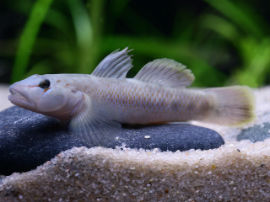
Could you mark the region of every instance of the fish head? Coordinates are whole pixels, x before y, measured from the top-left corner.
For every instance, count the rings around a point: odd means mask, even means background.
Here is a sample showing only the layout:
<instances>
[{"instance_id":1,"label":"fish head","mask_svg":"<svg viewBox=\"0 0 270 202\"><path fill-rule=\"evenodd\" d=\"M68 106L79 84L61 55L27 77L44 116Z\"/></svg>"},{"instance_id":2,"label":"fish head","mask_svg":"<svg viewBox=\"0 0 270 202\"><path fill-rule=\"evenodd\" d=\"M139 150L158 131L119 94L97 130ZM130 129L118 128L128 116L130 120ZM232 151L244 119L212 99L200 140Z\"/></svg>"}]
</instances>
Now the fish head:
<instances>
[{"instance_id":1,"label":"fish head","mask_svg":"<svg viewBox=\"0 0 270 202\"><path fill-rule=\"evenodd\" d=\"M74 115L75 108L79 107L83 99L83 93L77 90L73 89L68 85L64 85L66 84L58 81L64 81L63 76L55 74L48 74L46 75L33 75L23 80L17 82L13 84L9 88L10 94L8 98L12 103L16 105L32 111L62 119L67 119Z\"/></svg>"}]
</instances>

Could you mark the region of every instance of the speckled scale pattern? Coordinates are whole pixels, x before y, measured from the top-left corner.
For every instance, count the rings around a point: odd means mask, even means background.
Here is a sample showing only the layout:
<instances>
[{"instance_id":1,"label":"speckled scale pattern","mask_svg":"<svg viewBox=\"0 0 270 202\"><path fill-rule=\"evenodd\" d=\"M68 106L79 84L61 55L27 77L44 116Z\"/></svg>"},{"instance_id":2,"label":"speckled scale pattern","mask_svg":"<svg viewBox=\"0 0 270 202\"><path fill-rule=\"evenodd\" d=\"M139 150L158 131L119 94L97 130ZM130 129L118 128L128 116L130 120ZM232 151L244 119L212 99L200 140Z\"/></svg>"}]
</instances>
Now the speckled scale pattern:
<instances>
[{"instance_id":1,"label":"speckled scale pattern","mask_svg":"<svg viewBox=\"0 0 270 202\"><path fill-rule=\"evenodd\" d=\"M127 79L119 80L98 78L98 83L103 83L96 86L92 92L92 97L97 100L99 107L104 108L103 113L107 113L110 117L114 116L114 120L121 122L132 123L151 123L165 122L178 120L180 121L185 120L196 119L197 114L204 113L209 104L205 96L202 92L188 90L188 91L183 88L165 88L158 85L143 82L135 80Z\"/></svg>"}]
</instances>

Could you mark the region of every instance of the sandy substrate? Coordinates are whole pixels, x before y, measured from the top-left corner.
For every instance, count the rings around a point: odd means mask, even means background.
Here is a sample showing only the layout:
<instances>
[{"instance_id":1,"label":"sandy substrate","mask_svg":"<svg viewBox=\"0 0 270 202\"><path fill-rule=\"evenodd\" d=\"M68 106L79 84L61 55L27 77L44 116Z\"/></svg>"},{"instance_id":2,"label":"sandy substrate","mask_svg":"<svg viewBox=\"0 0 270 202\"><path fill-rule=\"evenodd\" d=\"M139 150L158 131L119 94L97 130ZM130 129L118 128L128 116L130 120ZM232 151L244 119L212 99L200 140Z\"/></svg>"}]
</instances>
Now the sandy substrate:
<instances>
[{"instance_id":1,"label":"sandy substrate","mask_svg":"<svg viewBox=\"0 0 270 202\"><path fill-rule=\"evenodd\" d=\"M8 86L0 85L0 111L2 111L2 110L11 106L13 105L8 101L8 97L9 93L8 90Z\"/></svg>"},{"instance_id":2,"label":"sandy substrate","mask_svg":"<svg viewBox=\"0 0 270 202\"><path fill-rule=\"evenodd\" d=\"M3 179L0 189L0 201L249 201L270 201L270 138L262 142L252 143L248 140L237 142L235 137L241 130L224 127L195 123L215 129L224 137L226 144L217 149L208 151L192 150L184 152L160 152L156 150L150 151L122 148L114 149L107 149L99 147L90 149L82 148L74 148L58 155L50 161L32 171L20 174L16 173ZM256 91L256 113L258 117L255 123L260 124L266 121L270 122L270 116L265 112L270 112L270 87Z\"/></svg>"}]
</instances>

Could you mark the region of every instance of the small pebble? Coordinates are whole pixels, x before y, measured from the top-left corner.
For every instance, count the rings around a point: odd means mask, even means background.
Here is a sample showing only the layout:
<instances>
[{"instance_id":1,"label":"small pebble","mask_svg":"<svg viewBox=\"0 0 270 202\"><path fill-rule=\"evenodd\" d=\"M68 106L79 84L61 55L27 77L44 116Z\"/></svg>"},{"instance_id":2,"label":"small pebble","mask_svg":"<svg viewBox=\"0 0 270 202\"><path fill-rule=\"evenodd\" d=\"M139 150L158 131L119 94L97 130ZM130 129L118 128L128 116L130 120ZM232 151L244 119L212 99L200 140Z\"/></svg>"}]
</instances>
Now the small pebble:
<instances>
[{"instance_id":1,"label":"small pebble","mask_svg":"<svg viewBox=\"0 0 270 202\"><path fill-rule=\"evenodd\" d=\"M238 142L239 141L244 140L250 140L252 142L264 141L265 139L270 138L270 132L269 134L270 128L270 123L268 122L266 122L260 125L256 125L243 130L241 132L237 137Z\"/></svg>"}]
</instances>

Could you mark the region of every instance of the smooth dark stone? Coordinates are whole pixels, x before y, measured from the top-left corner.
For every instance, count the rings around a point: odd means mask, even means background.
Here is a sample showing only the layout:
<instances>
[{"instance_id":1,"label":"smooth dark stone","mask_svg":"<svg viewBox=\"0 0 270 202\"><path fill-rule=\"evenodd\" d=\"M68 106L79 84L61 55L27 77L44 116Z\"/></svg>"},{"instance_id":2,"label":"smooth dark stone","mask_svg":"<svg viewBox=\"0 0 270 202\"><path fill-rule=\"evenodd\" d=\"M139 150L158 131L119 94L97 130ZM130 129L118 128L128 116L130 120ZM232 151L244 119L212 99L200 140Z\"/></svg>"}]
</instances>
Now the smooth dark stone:
<instances>
[{"instance_id":1,"label":"smooth dark stone","mask_svg":"<svg viewBox=\"0 0 270 202\"><path fill-rule=\"evenodd\" d=\"M270 123L266 122L261 125L256 125L252 127L242 130L240 134L237 136L237 140L239 141L244 140L250 140L252 142L263 141L268 138L270 138Z\"/></svg>"},{"instance_id":2,"label":"smooth dark stone","mask_svg":"<svg viewBox=\"0 0 270 202\"><path fill-rule=\"evenodd\" d=\"M84 140L73 134L69 133L65 125L61 124L58 120L39 114L17 107L12 107L0 113L0 174L10 174L13 172L27 171L49 160L62 151L69 149L76 146L86 146ZM158 148L162 151L174 151L178 150L182 151L192 149L200 149L204 150L217 148L225 143L222 137L215 131L205 128L184 123L182 124L173 124L149 126L132 128L124 127L121 133L116 136L111 134L102 134L103 144L99 146L111 148L124 145L131 148L138 148L149 149Z\"/></svg>"}]
</instances>

